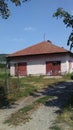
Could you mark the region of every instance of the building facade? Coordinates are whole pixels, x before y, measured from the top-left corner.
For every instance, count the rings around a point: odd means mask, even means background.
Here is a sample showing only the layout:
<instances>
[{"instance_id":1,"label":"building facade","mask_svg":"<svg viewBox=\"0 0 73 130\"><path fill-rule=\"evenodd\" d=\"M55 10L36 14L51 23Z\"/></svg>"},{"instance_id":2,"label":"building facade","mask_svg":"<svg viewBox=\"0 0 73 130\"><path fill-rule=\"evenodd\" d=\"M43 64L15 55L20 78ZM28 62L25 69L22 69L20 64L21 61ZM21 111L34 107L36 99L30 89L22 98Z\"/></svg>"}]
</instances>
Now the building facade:
<instances>
[{"instance_id":1,"label":"building facade","mask_svg":"<svg viewBox=\"0 0 73 130\"><path fill-rule=\"evenodd\" d=\"M48 76L54 75L52 76L57 75L59 75L73 72L73 54L65 49L60 47L56 46L49 41L45 42L42 42L35 45L22 50L14 53L8 56L7 58L9 59L10 65L10 74L13 76L19 75L20 76L33 75L50 75Z\"/></svg>"}]
</instances>

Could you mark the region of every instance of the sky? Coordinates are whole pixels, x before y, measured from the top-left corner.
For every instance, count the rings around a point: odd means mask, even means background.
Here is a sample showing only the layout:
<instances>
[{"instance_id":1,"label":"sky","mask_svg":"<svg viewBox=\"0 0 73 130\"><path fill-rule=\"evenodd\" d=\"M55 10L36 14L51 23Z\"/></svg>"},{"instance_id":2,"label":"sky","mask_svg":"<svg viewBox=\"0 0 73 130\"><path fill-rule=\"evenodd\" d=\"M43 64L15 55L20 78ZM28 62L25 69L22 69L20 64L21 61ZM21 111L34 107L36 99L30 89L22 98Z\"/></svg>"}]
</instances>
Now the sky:
<instances>
[{"instance_id":1,"label":"sky","mask_svg":"<svg viewBox=\"0 0 73 130\"><path fill-rule=\"evenodd\" d=\"M57 19L53 17L53 13L57 10L57 8L61 7L65 10L72 14L73 14L73 0L32 0L30 1L25 3L18 7L17 7L13 4L9 3L9 7L11 12L11 16L6 20L1 18L1 15L0 18L0 55L1 53L5 53L9 54L20 50L33 45L41 42L44 41L44 36L45 34L45 38L46 42L48 40L52 41L52 43L61 47L63 47L68 50L69 50L69 46L67 46L67 43L68 37L71 31L71 29L67 28L66 27L62 21L62 19Z\"/></svg>"}]
</instances>

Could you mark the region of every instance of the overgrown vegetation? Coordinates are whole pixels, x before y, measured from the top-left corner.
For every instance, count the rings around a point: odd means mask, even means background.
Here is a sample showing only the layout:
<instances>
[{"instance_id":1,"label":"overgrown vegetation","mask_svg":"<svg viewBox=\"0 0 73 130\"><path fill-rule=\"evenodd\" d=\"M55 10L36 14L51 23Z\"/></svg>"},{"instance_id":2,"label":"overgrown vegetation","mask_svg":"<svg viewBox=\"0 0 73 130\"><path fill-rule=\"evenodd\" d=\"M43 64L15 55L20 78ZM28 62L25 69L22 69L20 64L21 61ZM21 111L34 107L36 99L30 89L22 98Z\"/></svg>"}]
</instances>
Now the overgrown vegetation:
<instances>
[{"instance_id":1,"label":"overgrown vegetation","mask_svg":"<svg viewBox=\"0 0 73 130\"><path fill-rule=\"evenodd\" d=\"M0 72L0 108L5 107L9 105L9 103L7 95L7 90L6 81L6 77L5 70L4 69L6 68L1 67L3 68L0 68L1 69Z\"/></svg>"},{"instance_id":2,"label":"overgrown vegetation","mask_svg":"<svg viewBox=\"0 0 73 130\"><path fill-rule=\"evenodd\" d=\"M8 96L8 97L10 100L14 100L14 101L19 99L19 98L24 96L25 97L31 95L32 95L39 90L43 88L47 88L48 86L53 84L59 82L63 81L63 79L44 79L44 77L40 76L36 77L38 76L33 77L35 76L26 76L28 77L20 78L21 79L15 78L10 78L10 82L9 86L10 92Z\"/></svg>"},{"instance_id":3,"label":"overgrown vegetation","mask_svg":"<svg viewBox=\"0 0 73 130\"><path fill-rule=\"evenodd\" d=\"M62 76L64 77L62 78L70 80L72 79L73 81L73 73L68 73Z\"/></svg>"},{"instance_id":4,"label":"overgrown vegetation","mask_svg":"<svg viewBox=\"0 0 73 130\"><path fill-rule=\"evenodd\" d=\"M8 100L9 100L10 103L12 103L22 97L26 97L27 96L32 95L38 91L39 90L43 88L47 88L50 84L51 85L64 81L68 79L70 79L70 78L72 74L68 74L64 76L63 77L63 78L56 79L52 78L51 79L47 78L45 78L42 76L29 76L21 78L17 77L17 78L10 77L8 73L8 75L4 72L6 71L1 71L0 76L0 87L3 87L6 94L9 94L7 95L6 95Z\"/></svg>"}]
</instances>

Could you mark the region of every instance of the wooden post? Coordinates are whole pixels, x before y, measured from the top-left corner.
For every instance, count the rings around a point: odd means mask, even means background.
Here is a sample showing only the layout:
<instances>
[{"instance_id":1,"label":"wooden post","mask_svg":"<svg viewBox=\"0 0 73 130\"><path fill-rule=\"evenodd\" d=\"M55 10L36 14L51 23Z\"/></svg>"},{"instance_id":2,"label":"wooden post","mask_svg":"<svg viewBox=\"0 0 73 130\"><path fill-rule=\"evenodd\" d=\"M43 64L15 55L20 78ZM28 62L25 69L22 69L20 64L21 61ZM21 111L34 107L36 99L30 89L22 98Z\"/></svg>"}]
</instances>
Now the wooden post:
<instances>
[{"instance_id":1,"label":"wooden post","mask_svg":"<svg viewBox=\"0 0 73 130\"><path fill-rule=\"evenodd\" d=\"M9 94L9 82L8 69L8 63L6 63L5 71L6 75L5 80L6 89L6 93Z\"/></svg>"}]
</instances>

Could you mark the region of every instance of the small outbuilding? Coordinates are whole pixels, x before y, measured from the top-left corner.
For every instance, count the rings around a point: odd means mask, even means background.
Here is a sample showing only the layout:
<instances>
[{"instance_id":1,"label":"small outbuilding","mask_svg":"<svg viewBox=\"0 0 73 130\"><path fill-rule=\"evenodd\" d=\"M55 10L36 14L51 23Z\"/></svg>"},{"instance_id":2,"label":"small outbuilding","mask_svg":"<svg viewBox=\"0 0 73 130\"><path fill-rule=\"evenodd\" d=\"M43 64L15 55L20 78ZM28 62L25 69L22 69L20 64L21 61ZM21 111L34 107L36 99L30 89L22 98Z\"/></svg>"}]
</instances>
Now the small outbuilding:
<instances>
[{"instance_id":1,"label":"small outbuilding","mask_svg":"<svg viewBox=\"0 0 73 130\"><path fill-rule=\"evenodd\" d=\"M52 43L52 42L48 40L49 41L44 41L40 43L34 45L26 48L22 50L16 52L9 55L7 58L10 64L10 74L13 76L19 75L20 76L33 75L46 75L53 76L69 73L73 72L73 53L71 53L71 52L67 50L62 47L57 46Z\"/></svg>"}]
</instances>

